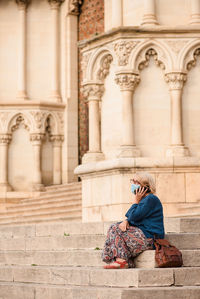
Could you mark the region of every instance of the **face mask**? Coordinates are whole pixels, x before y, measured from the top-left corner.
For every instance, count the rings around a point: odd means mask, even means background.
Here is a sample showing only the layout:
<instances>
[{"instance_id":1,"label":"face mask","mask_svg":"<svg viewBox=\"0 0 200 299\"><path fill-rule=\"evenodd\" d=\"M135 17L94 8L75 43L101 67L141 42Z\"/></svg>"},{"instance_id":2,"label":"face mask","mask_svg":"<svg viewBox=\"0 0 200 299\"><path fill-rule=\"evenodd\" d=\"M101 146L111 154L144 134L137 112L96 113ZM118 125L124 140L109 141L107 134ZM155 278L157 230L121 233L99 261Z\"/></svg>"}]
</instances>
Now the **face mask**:
<instances>
[{"instance_id":1,"label":"face mask","mask_svg":"<svg viewBox=\"0 0 200 299\"><path fill-rule=\"evenodd\" d=\"M134 191L140 188L140 185L136 184L131 184L131 192L134 193Z\"/></svg>"}]
</instances>

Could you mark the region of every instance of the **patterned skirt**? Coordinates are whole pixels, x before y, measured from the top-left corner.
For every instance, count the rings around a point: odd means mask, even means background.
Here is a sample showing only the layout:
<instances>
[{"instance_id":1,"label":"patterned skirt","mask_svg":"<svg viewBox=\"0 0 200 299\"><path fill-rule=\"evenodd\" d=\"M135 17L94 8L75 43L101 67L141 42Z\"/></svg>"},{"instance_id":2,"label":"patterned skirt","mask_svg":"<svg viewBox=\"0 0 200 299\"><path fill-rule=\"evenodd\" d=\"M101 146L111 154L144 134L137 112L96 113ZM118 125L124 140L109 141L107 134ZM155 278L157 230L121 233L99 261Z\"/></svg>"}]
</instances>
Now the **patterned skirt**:
<instances>
[{"instance_id":1,"label":"patterned skirt","mask_svg":"<svg viewBox=\"0 0 200 299\"><path fill-rule=\"evenodd\" d=\"M153 239L147 239L141 229L137 228L138 227L130 226L124 233L119 227L120 222L111 225L108 231L107 236L103 250L102 255L102 260L107 263L115 262L116 258L121 258L127 261L130 268L134 268L134 258L144 251L147 250L153 249Z\"/></svg>"}]
</instances>

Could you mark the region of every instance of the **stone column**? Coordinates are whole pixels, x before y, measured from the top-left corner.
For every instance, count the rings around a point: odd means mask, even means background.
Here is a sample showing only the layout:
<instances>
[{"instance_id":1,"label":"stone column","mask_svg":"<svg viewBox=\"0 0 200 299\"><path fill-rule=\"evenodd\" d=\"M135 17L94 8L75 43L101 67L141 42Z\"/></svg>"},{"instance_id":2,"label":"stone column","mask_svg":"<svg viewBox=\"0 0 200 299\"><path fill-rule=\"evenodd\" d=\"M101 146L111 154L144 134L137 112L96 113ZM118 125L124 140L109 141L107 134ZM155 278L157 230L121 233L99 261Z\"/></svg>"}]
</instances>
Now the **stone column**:
<instances>
[{"instance_id":1,"label":"stone column","mask_svg":"<svg viewBox=\"0 0 200 299\"><path fill-rule=\"evenodd\" d=\"M122 0L112 0L112 28L114 28L119 27L123 25L123 13L122 4Z\"/></svg>"},{"instance_id":2,"label":"stone column","mask_svg":"<svg viewBox=\"0 0 200 299\"><path fill-rule=\"evenodd\" d=\"M200 25L200 0L190 0L191 6L191 12L190 19L189 23L192 25Z\"/></svg>"},{"instance_id":3,"label":"stone column","mask_svg":"<svg viewBox=\"0 0 200 299\"><path fill-rule=\"evenodd\" d=\"M89 150L83 157L82 163L88 163L88 162L101 160L105 157L101 151L101 142L100 115L100 103L104 90L104 88L103 83L88 83L83 86L83 93L87 100L89 113L88 118L89 116Z\"/></svg>"},{"instance_id":4,"label":"stone column","mask_svg":"<svg viewBox=\"0 0 200 299\"><path fill-rule=\"evenodd\" d=\"M183 86L186 81L187 78L185 73L177 72L171 72L173 73L169 73L165 74L165 79L169 86L171 102L171 145L169 149L167 149L166 155L169 156L187 156L189 153L188 148L185 147L183 141L182 120L182 94Z\"/></svg>"},{"instance_id":5,"label":"stone column","mask_svg":"<svg viewBox=\"0 0 200 299\"><path fill-rule=\"evenodd\" d=\"M60 72L59 65L59 50L60 46L59 29L59 10L61 3L65 0L48 0L51 9L52 15L52 21L51 19L52 27L52 68L51 72L52 76L52 84L50 97L53 101L57 102L61 102L60 87L60 81L59 70Z\"/></svg>"},{"instance_id":6,"label":"stone column","mask_svg":"<svg viewBox=\"0 0 200 299\"><path fill-rule=\"evenodd\" d=\"M34 162L33 177L33 190L36 191L43 191L44 189L44 187L42 183L42 179L41 164L41 147L44 136L45 135L40 133L30 134L30 139L32 143L33 147Z\"/></svg>"},{"instance_id":7,"label":"stone column","mask_svg":"<svg viewBox=\"0 0 200 299\"><path fill-rule=\"evenodd\" d=\"M0 173L0 192L4 192L11 191L12 189L8 182L8 146L11 140L11 134L0 134Z\"/></svg>"},{"instance_id":8,"label":"stone column","mask_svg":"<svg viewBox=\"0 0 200 299\"><path fill-rule=\"evenodd\" d=\"M140 156L140 151L136 148L135 143L134 132L134 128L133 105L133 95L134 91L140 80L139 75L131 72L117 72L115 80L116 82L120 87L121 92L122 96L122 142L120 152L120 157L135 157Z\"/></svg>"},{"instance_id":9,"label":"stone column","mask_svg":"<svg viewBox=\"0 0 200 299\"><path fill-rule=\"evenodd\" d=\"M144 12L142 20L141 25L158 25L158 22L156 18L156 13L155 0L144 0Z\"/></svg>"},{"instance_id":10,"label":"stone column","mask_svg":"<svg viewBox=\"0 0 200 299\"><path fill-rule=\"evenodd\" d=\"M56 185L62 184L62 143L64 140L64 139L63 135L52 135L50 138L50 139L53 143L53 184Z\"/></svg>"},{"instance_id":11,"label":"stone column","mask_svg":"<svg viewBox=\"0 0 200 299\"><path fill-rule=\"evenodd\" d=\"M18 87L17 98L21 100L25 100L28 99L27 93L26 90L26 9L29 2L29 0L16 0L17 5L18 3L19 15L19 25L18 23L19 28L18 47Z\"/></svg>"}]
</instances>

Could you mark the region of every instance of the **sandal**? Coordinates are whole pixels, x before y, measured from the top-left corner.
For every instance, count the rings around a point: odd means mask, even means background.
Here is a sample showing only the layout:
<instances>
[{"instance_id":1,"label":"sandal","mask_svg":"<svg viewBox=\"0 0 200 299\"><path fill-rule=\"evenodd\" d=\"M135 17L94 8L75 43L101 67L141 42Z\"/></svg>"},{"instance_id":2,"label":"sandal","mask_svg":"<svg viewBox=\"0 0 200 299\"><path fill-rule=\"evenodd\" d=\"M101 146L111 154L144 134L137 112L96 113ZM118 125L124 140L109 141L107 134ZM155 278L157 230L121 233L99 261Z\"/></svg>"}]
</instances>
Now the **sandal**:
<instances>
[{"instance_id":1,"label":"sandal","mask_svg":"<svg viewBox=\"0 0 200 299\"><path fill-rule=\"evenodd\" d=\"M107 265L106 266L105 264L104 269L127 269L128 268L128 264L127 261L119 262L121 261L116 261L111 264ZM116 267L112 264L116 263L120 265L120 267Z\"/></svg>"}]
</instances>

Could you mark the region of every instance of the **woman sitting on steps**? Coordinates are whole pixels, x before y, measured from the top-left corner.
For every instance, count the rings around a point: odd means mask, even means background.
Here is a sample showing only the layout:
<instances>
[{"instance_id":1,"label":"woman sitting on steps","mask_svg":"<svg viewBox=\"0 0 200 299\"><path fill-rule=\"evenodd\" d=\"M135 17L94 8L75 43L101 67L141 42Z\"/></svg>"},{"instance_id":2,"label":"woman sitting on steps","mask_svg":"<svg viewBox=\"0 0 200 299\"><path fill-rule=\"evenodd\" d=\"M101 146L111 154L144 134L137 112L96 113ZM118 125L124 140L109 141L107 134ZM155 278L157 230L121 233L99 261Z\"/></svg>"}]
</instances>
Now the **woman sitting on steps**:
<instances>
[{"instance_id":1,"label":"woman sitting on steps","mask_svg":"<svg viewBox=\"0 0 200 299\"><path fill-rule=\"evenodd\" d=\"M131 181L131 190L134 195L133 204L127 212L126 215L126 219L122 222L118 222L111 225L108 231L107 236L102 255L102 260L109 264L104 266L105 269L132 268L134 267L134 258L144 251L154 248L153 241L154 236L163 240L164 236L163 211L162 205L158 197L154 195L155 191L155 183L153 177L148 173L136 173Z\"/></svg>"}]
</instances>

